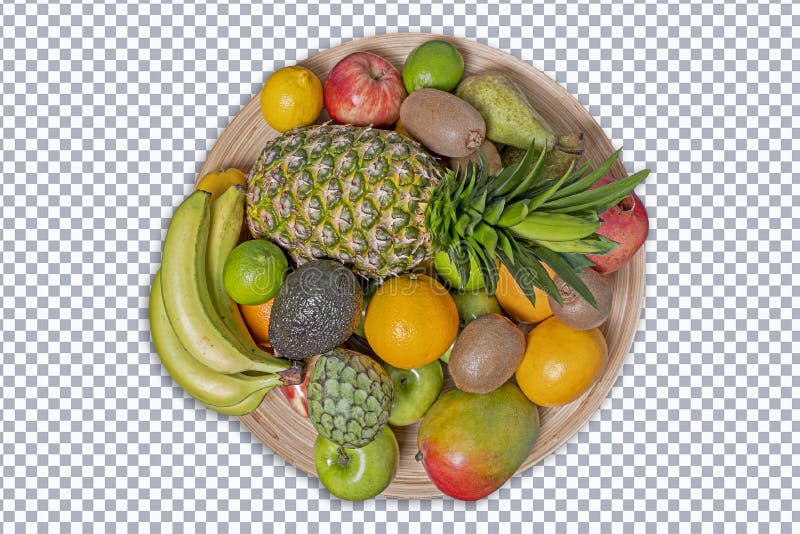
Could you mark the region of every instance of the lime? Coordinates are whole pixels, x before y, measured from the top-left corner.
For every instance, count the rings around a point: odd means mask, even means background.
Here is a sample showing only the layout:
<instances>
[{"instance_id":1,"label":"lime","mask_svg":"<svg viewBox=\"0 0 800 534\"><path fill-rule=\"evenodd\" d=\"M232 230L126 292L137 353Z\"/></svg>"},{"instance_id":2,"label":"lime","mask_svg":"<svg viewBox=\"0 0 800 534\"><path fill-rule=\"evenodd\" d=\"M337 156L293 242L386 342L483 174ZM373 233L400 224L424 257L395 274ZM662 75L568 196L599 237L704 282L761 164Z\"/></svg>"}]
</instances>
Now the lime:
<instances>
[{"instance_id":1,"label":"lime","mask_svg":"<svg viewBox=\"0 0 800 534\"><path fill-rule=\"evenodd\" d=\"M403 67L403 79L406 90L410 93L421 88L433 88L449 92L455 89L462 78L464 70L464 64L462 56L454 46L447 42L439 40L432 40L421 45L412 51L408 56Z\"/></svg>"},{"instance_id":2,"label":"lime","mask_svg":"<svg viewBox=\"0 0 800 534\"><path fill-rule=\"evenodd\" d=\"M453 288L469 291L473 291L484 287L484 282L480 267L473 255L470 259L470 274L466 285L462 288L462 283L455 265L450 259L447 253L443 251L439 251L434 256L434 265L438 275Z\"/></svg>"},{"instance_id":3,"label":"lime","mask_svg":"<svg viewBox=\"0 0 800 534\"><path fill-rule=\"evenodd\" d=\"M262 304L272 298L277 292L284 280L288 270L288 262L282 250L270 241L264 240L251 240L240 244L230 253L225 262L223 270L223 281L225 289L233 300L239 304L250 305Z\"/></svg>"}]
</instances>

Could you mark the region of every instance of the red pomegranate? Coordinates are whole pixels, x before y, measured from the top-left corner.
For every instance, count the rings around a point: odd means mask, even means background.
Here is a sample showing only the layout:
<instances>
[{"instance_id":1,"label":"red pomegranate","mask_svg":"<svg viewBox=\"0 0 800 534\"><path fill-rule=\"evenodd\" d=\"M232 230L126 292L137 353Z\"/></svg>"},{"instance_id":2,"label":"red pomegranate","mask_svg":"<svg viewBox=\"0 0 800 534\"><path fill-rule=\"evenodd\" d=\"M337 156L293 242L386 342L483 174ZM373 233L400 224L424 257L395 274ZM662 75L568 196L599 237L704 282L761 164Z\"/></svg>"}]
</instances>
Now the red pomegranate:
<instances>
[{"instance_id":1,"label":"red pomegranate","mask_svg":"<svg viewBox=\"0 0 800 534\"><path fill-rule=\"evenodd\" d=\"M587 255L589 259L595 263L594 269L601 274L611 273L622 267L636 252L643 245L649 230L649 223L646 209L637 195L631 192L628 196L599 216L603 221L598 229L597 233L619 243L618 247L610 253L601 256ZM613 181L611 177L605 176L598 181L593 187L599 187Z\"/></svg>"}]
</instances>

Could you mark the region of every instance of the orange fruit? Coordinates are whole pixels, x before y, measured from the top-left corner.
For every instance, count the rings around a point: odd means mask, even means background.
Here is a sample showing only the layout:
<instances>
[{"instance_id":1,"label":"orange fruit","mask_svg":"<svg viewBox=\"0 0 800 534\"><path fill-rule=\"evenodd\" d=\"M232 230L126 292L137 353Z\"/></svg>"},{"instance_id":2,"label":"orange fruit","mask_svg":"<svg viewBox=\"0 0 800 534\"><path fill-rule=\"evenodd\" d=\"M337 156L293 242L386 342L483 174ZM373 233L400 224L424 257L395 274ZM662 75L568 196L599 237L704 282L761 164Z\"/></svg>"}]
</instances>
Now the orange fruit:
<instances>
[{"instance_id":1,"label":"orange fruit","mask_svg":"<svg viewBox=\"0 0 800 534\"><path fill-rule=\"evenodd\" d=\"M501 263L499 267L499 278L495 296L504 311L511 317L520 322L537 323L553 315L548 299L548 294L538 288L534 288L536 305L532 304L508 269ZM548 266L542 265L553 279L555 274Z\"/></svg>"},{"instance_id":2,"label":"orange fruit","mask_svg":"<svg viewBox=\"0 0 800 534\"><path fill-rule=\"evenodd\" d=\"M518 385L529 399L534 403L541 406L557 406L573 401L596 381L605 366L607 358L607 345L603 334L597 329L579 331L565 325L554 316L544 321L528 333L525 355L515 374Z\"/></svg>"},{"instance_id":3,"label":"orange fruit","mask_svg":"<svg viewBox=\"0 0 800 534\"><path fill-rule=\"evenodd\" d=\"M254 339L259 345L272 346L269 342L269 329L270 319L274 298L264 303L256 305L238 305L246 325Z\"/></svg>"},{"instance_id":4,"label":"orange fruit","mask_svg":"<svg viewBox=\"0 0 800 534\"><path fill-rule=\"evenodd\" d=\"M370 301L366 314L364 326L367 341L378 356L392 366L404 369L414 369L433 362L445 353L458 335L459 317L455 303L445 287L433 278L418 273L389 279L377 289Z\"/></svg>"}]
</instances>

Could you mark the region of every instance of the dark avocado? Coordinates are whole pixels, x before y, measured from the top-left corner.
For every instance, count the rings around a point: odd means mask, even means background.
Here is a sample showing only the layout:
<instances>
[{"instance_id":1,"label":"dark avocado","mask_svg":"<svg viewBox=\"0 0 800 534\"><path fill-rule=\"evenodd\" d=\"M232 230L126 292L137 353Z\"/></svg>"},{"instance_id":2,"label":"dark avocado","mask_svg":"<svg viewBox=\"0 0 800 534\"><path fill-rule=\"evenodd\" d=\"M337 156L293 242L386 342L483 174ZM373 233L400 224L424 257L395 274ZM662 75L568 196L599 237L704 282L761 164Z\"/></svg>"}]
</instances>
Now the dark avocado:
<instances>
[{"instance_id":1,"label":"dark avocado","mask_svg":"<svg viewBox=\"0 0 800 534\"><path fill-rule=\"evenodd\" d=\"M348 339L360 322L363 303L362 291L354 274L341 263L330 260L317 260L303 264L287 277L275 298L272 309L269 328L269 339L278 356L289 359L298 360L330 351Z\"/></svg>"}]
</instances>

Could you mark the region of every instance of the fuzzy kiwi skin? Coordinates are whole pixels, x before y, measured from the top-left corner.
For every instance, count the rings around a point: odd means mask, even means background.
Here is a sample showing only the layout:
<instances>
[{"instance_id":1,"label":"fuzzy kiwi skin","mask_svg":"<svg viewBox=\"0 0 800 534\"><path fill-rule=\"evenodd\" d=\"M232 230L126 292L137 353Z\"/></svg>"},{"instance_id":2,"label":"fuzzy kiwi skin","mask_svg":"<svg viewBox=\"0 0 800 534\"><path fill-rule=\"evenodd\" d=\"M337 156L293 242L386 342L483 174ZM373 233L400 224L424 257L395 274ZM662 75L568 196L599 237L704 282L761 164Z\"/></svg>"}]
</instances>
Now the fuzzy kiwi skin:
<instances>
[{"instance_id":1,"label":"fuzzy kiwi skin","mask_svg":"<svg viewBox=\"0 0 800 534\"><path fill-rule=\"evenodd\" d=\"M479 151L483 152L489 164L489 174L497 174L503 167L500 154L494 144L485 138L479 149L468 156L457 158L450 158L448 165L450 169L455 170L458 168L465 169L469 161L477 163L479 159Z\"/></svg>"},{"instance_id":2,"label":"fuzzy kiwi skin","mask_svg":"<svg viewBox=\"0 0 800 534\"><path fill-rule=\"evenodd\" d=\"M526 346L525 336L515 324L504 316L492 313L479 317L467 325L458 338L448 361L448 370L455 384L460 390L471 393L488 393L500 387L512 377L524 357Z\"/></svg>"},{"instance_id":3,"label":"fuzzy kiwi skin","mask_svg":"<svg viewBox=\"0 0 800 534\"><path fill-rule=\"evenodd\" d=\"M485 139L486 125L484 119L476 109L466 102L451 94L437 89L425 88L413 92L404 100L400 110L400 121L412 137L420 142L429 150L437 154L453 158L465 157L475 152Z\"/></svg>"},{"instance_id":4,"label":"fuzzy kiwi skin","mask_svg":"<svg viewBox=\"0 0 800 534\"><path fill-rule=\"evenodd\" d=\"M592 269L587 269L578 275L594 297L598 306L596 309L578 294L559 277L554 279L563 301L563 305L559 304L552 296L548 296L549 302L554 315L564 324L576 330L587 330L599 327L609 318L613 295L613 289L609 280Z\"/></svg>"}]
</instances>

